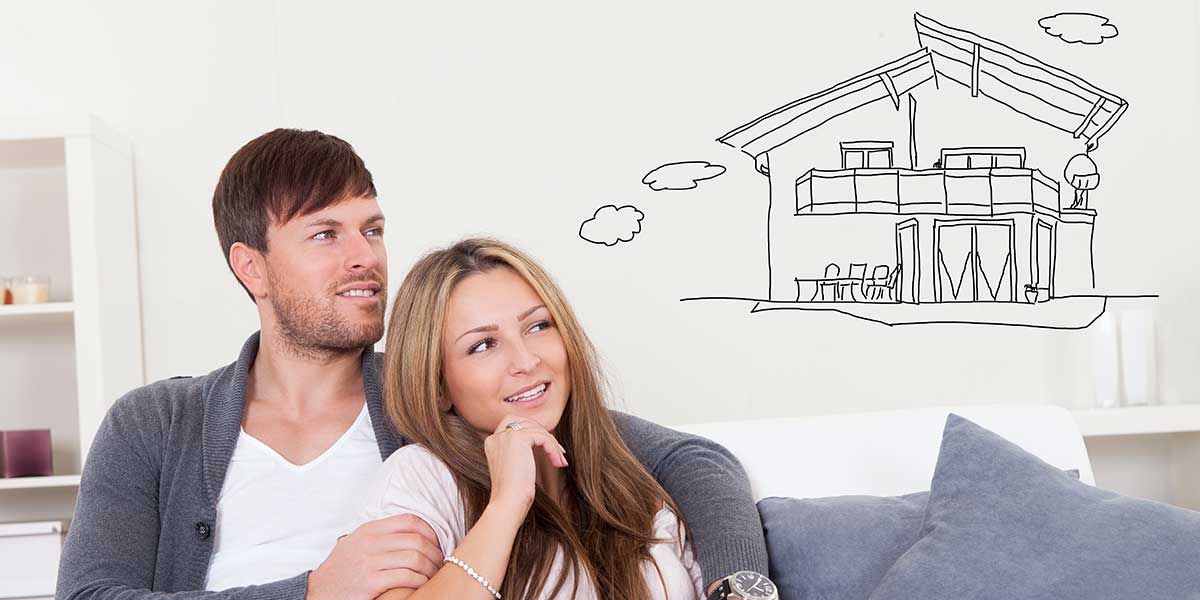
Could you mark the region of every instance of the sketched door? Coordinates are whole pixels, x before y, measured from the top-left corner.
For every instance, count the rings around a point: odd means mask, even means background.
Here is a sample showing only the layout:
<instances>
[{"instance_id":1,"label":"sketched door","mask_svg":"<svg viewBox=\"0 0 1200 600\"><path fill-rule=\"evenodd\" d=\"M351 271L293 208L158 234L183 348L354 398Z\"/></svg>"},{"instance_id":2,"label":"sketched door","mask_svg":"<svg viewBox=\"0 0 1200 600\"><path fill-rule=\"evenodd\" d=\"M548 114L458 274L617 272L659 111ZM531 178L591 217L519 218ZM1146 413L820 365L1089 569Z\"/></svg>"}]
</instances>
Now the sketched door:
<instances>
[{"instance_id":1,"label":"sketched door","mask_svg":"<svg viewBox=\"0 0 1200 600\"><path fill-rule=\"evenodd\" d=\"M936 301L943 302L999 301L1010 302L1015 298L1013 272L1013 227L1011 222L966 221L935 224L935 241L937 257Z\"/></svg>"},{"instance_id":2,"label":"sketched door","mask_svg":"<svg viewBox=\"0 0 1200 600\"><path fill-rule=\"evenodd\" d=\"M899 271L897 296L896 301L906 303L919 303L920 278L918 224L914 218L896 225L897 255L897 263Z\"/></svg>"},{"instance_id":3,"label":"sketched door","mask_svg":"<svg viewBox=\"0 0 1200 600\"><path fill-rule=\"evenodd\" d=\"M1039 219L1035 228L1035 250L1033 254L1035 262L1032 271L1035 277L1033 282L1039 290L1044 290L1049 296L1053 296L1052 284L1053 280L1054 248L1054 230L1052 224Z\"/></svg>"}]
</instances>

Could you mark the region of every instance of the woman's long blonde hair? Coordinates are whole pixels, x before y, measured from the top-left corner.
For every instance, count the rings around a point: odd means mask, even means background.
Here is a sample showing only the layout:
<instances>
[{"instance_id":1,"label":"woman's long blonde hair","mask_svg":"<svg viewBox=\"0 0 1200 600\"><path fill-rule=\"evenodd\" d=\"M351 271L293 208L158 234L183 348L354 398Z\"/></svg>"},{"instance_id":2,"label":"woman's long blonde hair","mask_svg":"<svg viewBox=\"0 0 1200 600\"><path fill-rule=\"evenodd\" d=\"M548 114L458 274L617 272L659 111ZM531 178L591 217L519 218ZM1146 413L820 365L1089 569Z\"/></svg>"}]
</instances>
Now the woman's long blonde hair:
<instances>
[{"instance_id":1,"label":"woman's long blonde hair","mask_svg":"<svg viewBox=\"0 0 1200 600\"><path fill-rule=\"evenodd\" d=\"M554 434L570 456L566 502L560 506L538 487L532 507L515 540L501 592L504 598L536 598L544 588L557 595L566 585L568 573L574 576L575 587L586 578L593 583L599 598L650 599L650 591L641 568L653 544L662 542L653 536L653 522L661 502L683 519L677 506L623 442L606 405L596 352L557 285L532 259L512 246L491 239L471 238L423 256L405 277L393 305L386 344L384 399L388 417L409 443L421 443L450 467L464 502L468 529L478 520L490 499L490 481L481 436L454 411L442 412L438 403L444 392L442 373L442 337L448 300L456 284L472 274L507 267L522 277L541 298L560 333L566 352L571 385L568 402ZM548 581L557 549L562 549L565 569L557 581Z\"/></svg>"}]
</instances>

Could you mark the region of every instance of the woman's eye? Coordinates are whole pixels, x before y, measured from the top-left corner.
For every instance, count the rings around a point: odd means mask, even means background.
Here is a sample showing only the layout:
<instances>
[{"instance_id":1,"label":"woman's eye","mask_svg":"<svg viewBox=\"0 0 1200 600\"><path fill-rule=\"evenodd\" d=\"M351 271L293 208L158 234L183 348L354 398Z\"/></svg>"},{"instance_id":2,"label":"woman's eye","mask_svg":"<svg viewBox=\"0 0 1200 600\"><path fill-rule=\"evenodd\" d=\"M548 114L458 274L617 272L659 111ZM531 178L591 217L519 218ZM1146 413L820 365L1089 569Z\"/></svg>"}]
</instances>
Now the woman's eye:
<instances>
[{"instance_id":1,"label":"woman's eye","mask_svg":"<svg viewBox=\"0 0 1200 600\"><path fill-rule=\"evenodd\" d=\"M551 328L552 324L548 320L544 320L536 323L531 326L530 332L536 332L545 330Z\"/></svg>"},{"instance_id":2,"label":"woman's eye","mask_svg":"<svg viewBox=\"0 0 1200 600\"><path fill-rule=\"evenodd\" d=\"M332 239L335 234L332 230L328 230L317 233L313 237L313 239L318 240L325 240Z\"/></svg>"},{"instance_id":3,"label":"woman's eye","mask_svg":"<svg viewBox=\"0 0 1200 600\"><path fill-rule=\"evenodd\" d=\"M494 346L494 340L490 338L479 341L468 349L468 354L475 354L488 349Z\"/></svg>"}]
</instances>

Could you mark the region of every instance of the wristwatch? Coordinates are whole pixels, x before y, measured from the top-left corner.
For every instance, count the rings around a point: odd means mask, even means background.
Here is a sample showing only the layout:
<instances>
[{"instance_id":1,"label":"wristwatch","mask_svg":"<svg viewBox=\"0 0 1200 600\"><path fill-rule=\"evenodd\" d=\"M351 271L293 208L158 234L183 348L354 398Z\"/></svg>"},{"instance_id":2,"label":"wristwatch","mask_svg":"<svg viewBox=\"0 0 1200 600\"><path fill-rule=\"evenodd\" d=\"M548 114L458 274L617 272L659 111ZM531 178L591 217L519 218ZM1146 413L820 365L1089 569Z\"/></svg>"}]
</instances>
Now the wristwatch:
<instances>
[{"instance_id":1,"label":"wristwatch","mask_svg":"<svg viewBox=\"0 0 1200 600\"><path fill-rule=\"evenodd\" d=\"M728 599L753 600L779 600L778 590L774 583L765 575L752 571L738 571L726 579L708 596L707 600L724 600Z\"/></svg>"}]
</instances>

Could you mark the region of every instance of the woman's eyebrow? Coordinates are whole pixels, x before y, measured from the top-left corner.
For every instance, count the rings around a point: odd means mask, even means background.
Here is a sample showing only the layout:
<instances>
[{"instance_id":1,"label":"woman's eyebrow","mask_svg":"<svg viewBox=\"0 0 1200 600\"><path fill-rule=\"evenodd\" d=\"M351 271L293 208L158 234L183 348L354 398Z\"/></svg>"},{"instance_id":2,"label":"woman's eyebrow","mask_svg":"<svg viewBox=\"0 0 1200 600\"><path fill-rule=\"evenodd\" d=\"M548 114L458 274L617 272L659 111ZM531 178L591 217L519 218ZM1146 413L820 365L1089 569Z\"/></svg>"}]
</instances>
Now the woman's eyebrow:
<instances>
[{"instance_id":1,"label":"woman's eyebrow","mask_svg":"<svg viewBox=\"0 0 1200 600\"><path fill-rule=\"evenodd\" d=\"M466 331L455 339L455 342L468 335L474 333L498 331L499 327L493 324L479 326ZM540 304L525 311L519 315L518 320L519 321L526 319L536 311L546 307Z\"/></svg>"},{"instance_id":2,"label":"woman's eyebrow","mask_svg":"<svg viewBox=\"0 0 1200 600\"><path fill-rule=\"evenodd\" d=\"M462 338L472 333L498 331L498 325L493 324L476 327L465 332L456 338L456 342Z\"/></svg>"},{"instance_id":3,"label":"woman's eyebrow","mask_svg":"<svg viewBox=\"0 0 1200 600\"><path fill-rule=\"evenodd\" d=\"M518 322L527 318L535 312L540 309L544 308L546 307L540 304L533 307L520 314L518 317Z\"/></svg>"}]
</instances>

